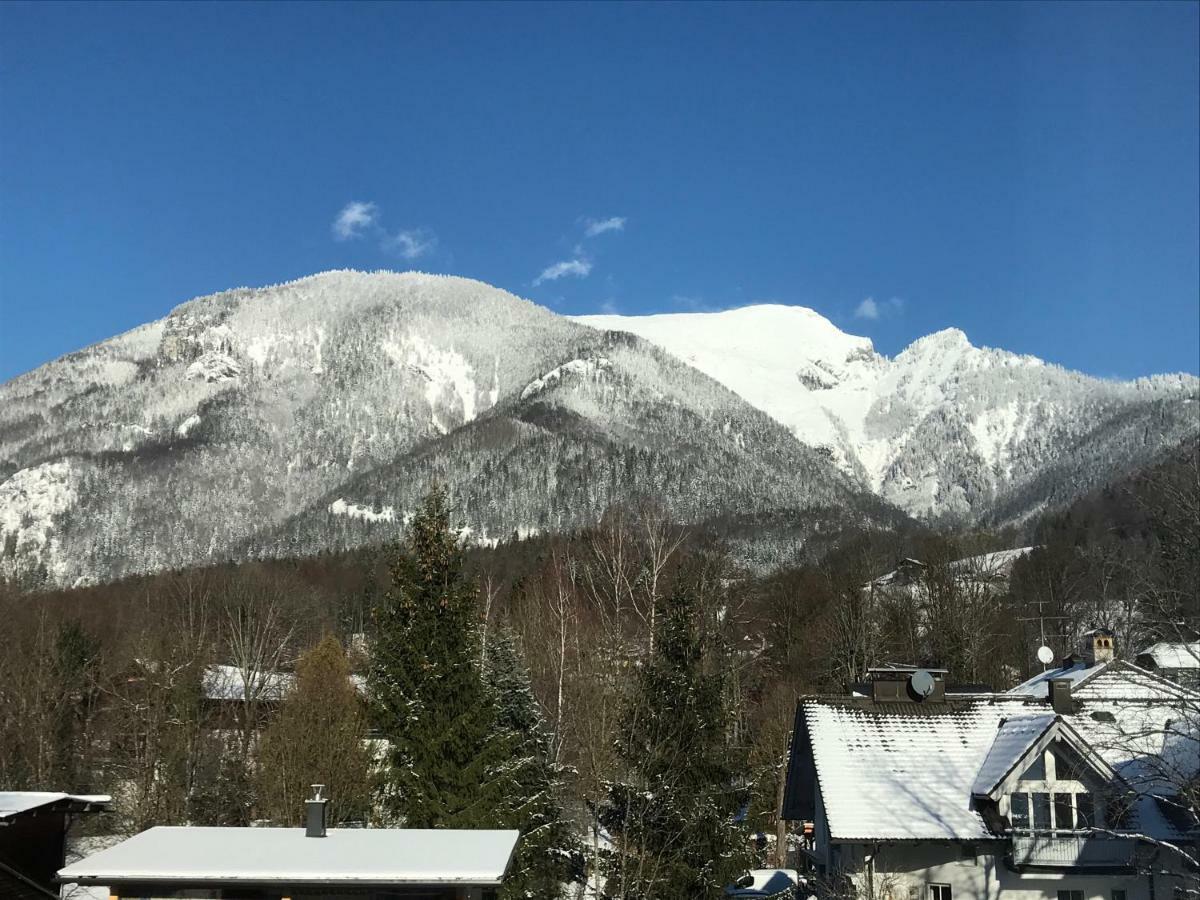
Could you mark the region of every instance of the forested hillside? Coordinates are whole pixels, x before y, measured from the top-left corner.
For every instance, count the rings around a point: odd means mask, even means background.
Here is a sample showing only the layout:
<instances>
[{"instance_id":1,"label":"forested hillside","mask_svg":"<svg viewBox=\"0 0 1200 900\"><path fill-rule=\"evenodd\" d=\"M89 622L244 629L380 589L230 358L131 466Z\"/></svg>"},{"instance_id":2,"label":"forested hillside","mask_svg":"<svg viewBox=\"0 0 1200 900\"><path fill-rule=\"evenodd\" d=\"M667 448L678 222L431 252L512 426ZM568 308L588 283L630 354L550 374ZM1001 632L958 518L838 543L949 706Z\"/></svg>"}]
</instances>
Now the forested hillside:
<instances>
[{"instance_id":1,"label":"forested hillside","mask_svg":"<svg viewBox=\"0 0 1200 900\"><path fill-rule=\"evenodd\" d=\"M1151 642L1193 637L1200 625L1195 599L1200 563L1195 524L1200 513L1200 449L1190 441L1138 473L1090 493L1066 510L1031 521L1026 530L941 532L902 519L893 530L861 529L764 576L739 561L713 532L672 522L661 508L615 506L587 527L467 548L462 568L476 631L472 652L487 658L489 645L511 646L525 667L554 768L555 796L569 818L610 800L607 786L636 773L638 760L614 753L615 731L638 691L657 689L638 680L667 614L683 593L705 651L703 671L719 672L720 702L727 725L728 752L746 774L751 828L771 831L795 698L804 691L842 691L882 660L948 667L950 682L1008 687L1041 670L1033 652L1044 639L1060 655L1073 650L1083 632L1100 625L1115 631L1119 655L1130 658ZM326 636L350 650L349 666L366 673L381 610L395 597L406 546L394 545L149 575L93 587L29 594L7 585L0 599L9 648L0 663L0 787L110 790L134 779L145 790L122 795L114 827L134 828L156 823L247 821L279 805L278 783L259 783L256 741L233 748L203 739L206 711L196 700L196 679L214 663L252 672L291 670ZM1029 543L1036 548L1015 562L1008 580L986 584L959 577L955 559ZM918 591L869 591L868 581L894 568L899 557L923 560ZM150 745L131 745L113 737L131 729L156 736ZM273 721L275 705L263 701L247 709L257 723Z\"/></svg>"},{"instance_id":2,"label":"forested hillside","mask_svg":"<svg viewBox=\"0 0 1200 900\"><path fill-rule=\"evenodd\" d=\"M975 348L954 329L920 339L891 361L809 309L755 306L723 313L576 321L474 280L417 274L332 272L269 288L236 290L188 301L160 320L41 367L0 387L0 576L30 586L85 584L192 565L348 549L393 535L433 484L445 485L476 544L586 527L613 505L651 504L679 522L727 537L734 559L764 572L826 547L845 529L893 529L909 515L950 527L1019 525L1149 461L1199 429L1196 378L1174 375L1127 383L1101 381L1001 351Z\"/></svg>"},{"instance_id":3,"label":"forested hillside","mask_svg":"<svg viewBox=\"0 0 1200 900\"><path fill-rule=\"evenodd\" d=\"M812 519L801 538L824 526L892 522L898 515L775 422L723 387L635 337L598 332L478 282L444 276L332 273L261 291L236 291L188 302L162 320L29 373L0 388L0 574L32 583L83 583L209 561L318 552L352 546L390 532L435 481L448 485L476 541L576 527L592 522L609 504L647 495L682 522L783 508Z\"/></svg>"}]
</instances>

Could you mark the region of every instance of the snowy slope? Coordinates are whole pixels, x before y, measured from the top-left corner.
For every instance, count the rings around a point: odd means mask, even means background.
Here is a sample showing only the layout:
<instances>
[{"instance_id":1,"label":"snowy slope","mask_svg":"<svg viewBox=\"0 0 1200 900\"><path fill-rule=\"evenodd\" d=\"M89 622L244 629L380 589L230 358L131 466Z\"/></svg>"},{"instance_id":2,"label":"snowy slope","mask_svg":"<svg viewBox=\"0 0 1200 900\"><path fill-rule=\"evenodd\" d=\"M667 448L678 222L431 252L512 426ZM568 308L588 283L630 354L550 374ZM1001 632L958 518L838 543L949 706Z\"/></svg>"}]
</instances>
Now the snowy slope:
<instances>
[{"instance_id":1,"label":"snowy slope","mask_svg":"<svg viewBox=\"0 0 1200 900\"><path fill-rule=\"evenodd\" d=\"M783 509L818 529L817 505L844 519L897 516L756 407L643 340L595 330L476 280L411 273L330 272L267 288L234 290L185 302L163 319L67 356L0 386L0 577L73 583L262 553L301 554L393 537L433 480L450 486L466 523L480 540L590 524L611 504L651 496L684 522Z\"/></svg>"},{"instance_id":2,"label":"snowy slope","mask_svg":"<svg viewBox=\"0 0 1200 900\"><path fill-rule=\"evenodd\" d=\"M1124 384L1095 380L1007 352L975 348L956 329L929 335L889 360L809 309L768 305L710 314L570 319L482 282L446 276L340 271L265 288L232 290L187 301L163 318L40 367L0 386L0 577L71 583L262 554L299 555L393 537L434 479L450 486L470 532L483 541L590 524L613 503L651 500L684 522L719 523L748 559L767 565L849 525L889 527L908 513L988 523L1020 520L1122 475L1197 430L1197 379L1178 375Z\"/></svg>"},{"instance_id":3,"label":"snowy slope","mask_svg":"<svg viewBox=\"0 0 1200 900\"><path fill-rule=\"evenodd\" d=\"M870 339L846 334L817 312L801 307L758 305L720 312L633 316L583 316L576 320L595 327L638 334L721 382L788 428L802 442L828 451L839 466L886 499L917 515L983 519L997 501L1020 489L1052 462L1079 451L1079 442L1103 440L1095 426L1145 412L1153 420L1145 444L1156 449L1176 442L1196 428L1198 381L1192 376L1169 376L1123 384L1094 379L1045 364L1037 358L973 346L962 331L951 328L919 339L891 360L875 352ZM1113 450L1113 463L1133 462L1126 442ZM1093 472L1101 472L1103 460L1091 459Z\"/></svg>"}]
</instances>

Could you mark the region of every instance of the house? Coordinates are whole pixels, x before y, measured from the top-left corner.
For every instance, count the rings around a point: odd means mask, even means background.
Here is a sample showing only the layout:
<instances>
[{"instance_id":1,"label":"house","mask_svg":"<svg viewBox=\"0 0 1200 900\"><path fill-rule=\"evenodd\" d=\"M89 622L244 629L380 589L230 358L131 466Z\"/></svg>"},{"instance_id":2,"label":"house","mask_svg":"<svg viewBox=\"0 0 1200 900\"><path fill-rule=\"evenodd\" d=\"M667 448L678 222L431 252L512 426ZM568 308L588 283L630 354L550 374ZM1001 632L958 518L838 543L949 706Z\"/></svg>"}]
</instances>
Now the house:
<instances>
[{"instance_id":1,"label":"house","mask_svg":"<svg viewBox=\"0 0 1200 900\"><path fill-rule=\"evenodd\" d=\"M59 881L107 887L111 897L263 898L267 900L310 898L376 900L493 900L510 864L520 834L514 830L417 829L326 829L325 824L326 801L318 793L307 804L307 828L156 827L60 870Z\"/></svg>"},{"instance_id":2,"label":"house","mask_svg":"<svg viewBox=\"0 0 1200 900\"><path fill-rule=\"evenodd\" d=\"M1014 564L1019 560L1027 556L1036 549L1033 545L962 558L952 561L945 567L949 576L966 589L989 593L999 592L1006 589ZM902 558L897 561L896 568L866 583L863 587L866 593L871 594L878 592L897 593L914 596L921 592L921 583L930 571L930 566L926 562L912 558Z\"/></svg>"},{"instance_id":3,"label":"house","mask_svg":"<svg viewBox=\"0 0 1200 900\"><path fill-rule=\"evenodd\" d=\"M0 792L0 897L23 900L27 897L59 896L55 874L64 863L68 830L78 816L103 810L112 799L106 795L76 795L53 792Z\"/></svg>"},{"instance_id":4,"label":"house","mask_svg":"<svg viewBox=\"0 0 1200 900\"><path fill-rule=\"evenodd\" d=\"M1152 645L1137 656L1135 662L1139 667L1196 690L1200 690L1200 640L1190 642L1162 642Z\"/></svg>"},{"instance_id":5,"label":"house","mask_svg":"<svg viewBox=\"0 0 1200 900\"><path fill-rule=\"evenodd\" d=\"M991 897L1070 900L1145 900L1170 896L1187 870L1186 859L1167 845L1194 856L1199 830L1180 791L1200 770L1199 694L1112 657L1112 633L1095 632L1083 652L1007 693L957 693L937 687L942 674L913 668L876 669L867 688L847 696L803 698L798 705L783 816L804 823L803 857L831 895L911 900Z\"/></svg>"}]
</instances>

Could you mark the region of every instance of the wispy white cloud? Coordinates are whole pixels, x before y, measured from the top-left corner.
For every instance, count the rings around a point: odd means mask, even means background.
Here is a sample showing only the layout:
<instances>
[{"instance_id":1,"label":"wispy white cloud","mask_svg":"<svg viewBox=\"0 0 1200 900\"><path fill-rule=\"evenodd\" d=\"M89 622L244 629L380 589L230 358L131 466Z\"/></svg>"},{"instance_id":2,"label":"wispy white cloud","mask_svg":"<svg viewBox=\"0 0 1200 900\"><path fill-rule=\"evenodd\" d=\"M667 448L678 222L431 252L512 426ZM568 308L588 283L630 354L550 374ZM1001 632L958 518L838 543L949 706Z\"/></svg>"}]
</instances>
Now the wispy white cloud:
<instances>
[{"instance_id":1,"label":"wispy white cloud","mask_svg":"<svg viewBox=\"0 0 1200 900\"><path fill-rule=\"evenodd\" d=\"M588 276L592 269L592 264L588 259L576 258L555 263L545 268L533 282L534 287L548 281L554 281L569 276L583 278Z\"/></svg>"},{"instance_id":2,"label":"wispy white cloud","mask_svg":"<svg viewBox=\"0 0 1200 900\"><path fill-rule=\"evenodd\" d=\"M381 247L384 251L398 255L410 260L418 258L430 252L436 248L437 242L436 236L427 229L420 228L403 230L390 235L386 235L381 242Z\"/></svg>"},{"instance_id":3,"label":"wispy white cloud","mask_svg":"<svg viewBox=\"0 0 1200 900\"><path fill-rule=\"evenodd\" d=\"M346 241L369 237L377 241L381 251L410 260L418 258L432 252L437 246L437 237L430 229L422 227L402 229L391 233L382 226L379 208L374 202L352 201L345 205L332 223L332 230L335 240Z\"/></svg>"},{"instance_id":4,"label":"wispy white cloud","mask_svg":"<svg viewBox=\"0 0 1200 900\"><path fill-rule=\"evenodd\" d=\"M335 239L343 241L361 237L365 231L376 226L378 211L376 204L372 202L351 201L339 213L332 224L332 228Z\"/></svg>"},{"instance_id":5,"label":"wispy white cloud","mask_svg":"<svg viewBox=\"0 0 1200 900\"><path fill-rule=\"evenodd\" d=\"M880 316L880 308L878 303L871 297L867 297L859 303L854 313L855 317L870 320L877 320Z\"/></svg>"},{"instance_id":6,"label":"wispy white cloud","mask_svg":"<svg viewBox=\"0 0 1200 900\"><path fill-rule=\"evenodd\" d=\"M610 231L623 231L626 223L626 217L613 216L605 219L589 219L585 220L585 237L591 238Z\"/></svg>"},{"instance_id":7,"label":"wispy white cloud","mask_svg":"<svg viewBox=\"0 0 1200 900\"><path fill-rule=\"evenodd\" d=\"M877 301L872 297L867 297L859 303L854 312L856 318L874 321L890 315L901 313L906 302L901 297L892 297L883 302Z\"/></svg>"},{"instance_id":8,"label":"wispy white cloud","mask_svg":"<svg viewBox=\"0 0 1200 900\"><path fill-rule=\"evenodd\" d=\"M607 315L619 315L620 311L614 299L606 299L601 303L600 308L601 313Z\"/></svg>"}]
</instances>

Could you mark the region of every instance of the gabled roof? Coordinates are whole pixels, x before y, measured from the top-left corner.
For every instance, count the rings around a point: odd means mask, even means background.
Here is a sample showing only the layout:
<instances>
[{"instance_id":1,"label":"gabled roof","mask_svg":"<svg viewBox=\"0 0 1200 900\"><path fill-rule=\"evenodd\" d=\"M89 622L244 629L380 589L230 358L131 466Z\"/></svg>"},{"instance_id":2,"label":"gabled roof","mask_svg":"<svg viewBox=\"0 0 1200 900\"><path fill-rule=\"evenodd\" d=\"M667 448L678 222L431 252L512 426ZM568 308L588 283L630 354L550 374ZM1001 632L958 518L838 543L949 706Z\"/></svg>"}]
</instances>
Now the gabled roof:
<instances>
[{"instance_id":1,"label":"gabled roof","mask_svg":"<svg viewBox=\"0 0 1200 900\"><path fill-rule=\"evenodd\" d=\"M1075 660L1057 668L1048 670L1011 689L1006 693L1045 699L1048 695L1049 688L1048 681L1068 678L1072 683L1072 696L1081 699L1127 699L1141 701L1171 700L1200 698L1197 692L1139 667L1125 660L1116 660L1090 665L1086 661Z\"/></svg>"},{"instance_id":2,"label":"gabled roof","mask_svg":"<svg viewBox=\"0 0 1200 900\"><path fill-rule=\"evenodd\" d=\"M987 754L976 776L971 793L978 796L990 795L1022 761L1026 759L1059 718L1052 713L1035 713L1002 720Z\"/></svg>"},{"instance_id":3,"label":"gabled roof","mask_svg":"<svg viewBox=\"0 0 1200 900\"><path fill-rule=\"evenodd\" d=\"M1143 669L1125 660L1115 660L1095 667L1075 683L1072 689L1072 696L1078 699L1098 700L1103 699L1151 702L1187 699L1200 699L1200 693Z\"/></svg>"},{"instance_id":4,"label":"gabled roof","mask_svg":"<svg viewBox=\"0 0 1200 900\"><path fill-rule=\"evenodd\" d=\"M1053 741L1060 741L1068 746L1106 782L1117 778L1116 773L1061 716L1049 712L1016 716L1001 723L991 747L976 777L972 792L976 796L997 800L1001 794L1011 790L1012 784Z\"/></svg>"},{"instance_id":5,"label":"gabled roof","mask_svg":"<svg viewBox=\"0 0 1200 900\"><path fill-rule=\"evenodd\" d=\"M1160 642L1149 647L1138 654L1137 659L1139 663L1146 658L1159 668L1182 669L1191 669L1200 668L1200 642Z\"/></svg>"},{"instance_id":6,"label":"gabled roof","mask_svg":"<svg viewBox=\"0 0 1200 900\"><path fill-rule=\"evenodd\" d=\"M1138 794L1130 824L1141 832L1166 841L1188 837L1160 809L1154 798L1166 795L1200 770L1200 735L1192 718L1179 714L1182 705L1192 706L1197 695L1124 662L1078 668L1077 687L1090 677L1091 690L1077 690L1074 713L1055 717L1045 692L953 695L936 704L880 703L864 698L804 698L799 705L785 808L808 818L816 809L797 792L818 792L832 842L850 843L929 840L977 841L995 837L974 805L975 798L1003 793L1005 780L1019 777L1022 762L1057 737L1067 742L1099 776L1123 783Z\"/></svg>"},{"instance_id":7,"label":"gabled roof","mask_svg":"<svg viewBox=\"0 0 1200 900\"><path fill-rule=\"evenodd\" d=\"M66 805L76 809L80 807L89 808L101 807L111 802L111 797L107 795L75 795L57 792L0 792L0 820L9 819L21 814L35 812L42 808L62 803L66 800Z\"/></svg>"},{"instance_id":8,"label":"gabled roof","mask_svg":"<svg viewBox=\"0 0 1200 900\"><path fill-rule=\"evenodd\" d=\"M339 884L345 885L440 884L491 885L499 884L508 868L519 834L516 830L416 829L330 829L324 838L309 838L301 828L179 827L159 826L59 870L59 880L84 884L144 883Z\"/></svg>"},{"instance_id":9,"label":"gabled roof","mask_svg":"<svg viewBox=\"0 0 1200 900\"><path fill-rule=\"evenodd\" d=\"M801 702L830 834L835 841L878 840L981 840L994 837L971 802L973 784L996 735L1001 720L1023 711L1025 700L1001 695L947 701L928 707L909 704L906 712L870 705L812 699Z\"/></svg>"}]
</instances>

